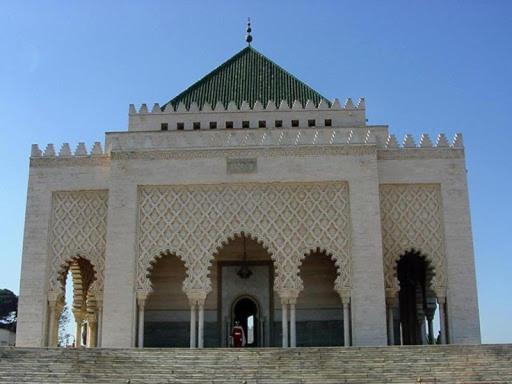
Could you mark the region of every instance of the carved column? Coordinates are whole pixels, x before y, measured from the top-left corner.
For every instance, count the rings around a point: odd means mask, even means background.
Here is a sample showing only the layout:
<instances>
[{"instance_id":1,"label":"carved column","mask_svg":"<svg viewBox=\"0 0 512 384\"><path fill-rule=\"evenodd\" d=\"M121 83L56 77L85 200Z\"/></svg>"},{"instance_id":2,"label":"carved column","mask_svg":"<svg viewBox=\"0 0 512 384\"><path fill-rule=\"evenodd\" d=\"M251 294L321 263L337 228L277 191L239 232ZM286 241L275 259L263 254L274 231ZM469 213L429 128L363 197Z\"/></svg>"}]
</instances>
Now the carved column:
<instances>
[{"instance_id":1,"label":"carved column","mask_svg":"<svg viewBox=\"0 0 512 384\"><path fill-rule=\"evenodd\" d=\"M49 323L48 342L48 346L51 347L57 347L57 323L58 325L57 316L57 305L56 301L51 300L53 301L49 301Z\"/></svg>"},{"instance_id":2,"label":"carved column","mask_svg":"<svg viewBox=\"0 0 512 384\"><path fill-rule=\"evenodd\" d=\"M290 306L290 347L295 348L296 346L296 298L294 298L289 300Z\"/></svg>"},{"instance_id":3,"label":"carved column","mask_svg":"<svg viewBox=\"0 0 512 384\"><path fill-rule=\"evenodd\" d=\"M440 330L441 337L440 342L441 344L445 344L447 343L446 326L446 313L445 309L446 303L446 297L442 296L438 296L437 298L439 306L439 310Z\"/></svg>"},{"instance_id":4,"label":"carved column","mask_svg":"<svg viewBox=\"0 0 512 384\"><path fill-rule=\"evenodd\" d=\"M81 345L82 325L85 317L83 312L82 309L78 308L74 308L72 312L75 320L75 348L79 348Z\"/></svg>"},{"instance_id":5,"label":"carved column","mask_svg":"<svg viewBox=\"0 0 512 384\"><path fill-rule=\"evenodd\" d=\"M386 292L386 296L387 318L387 323L388 341L388 345L395 345L394 322L394 310L397 306L396 292L394 290L391 292Z\"/></svg>"},{"instance_id":6,"label":"carved column","mask_svg":"<svg viewBox=\"0 0 512 384\"><path fill-rule=\"evenodd\" d=\"M195 301L191 301L190 304L190 348L196 348L196 305Z\"/></svg>"},{"instance_id":7,"label":"carved column","mask_svg":"<svg viewBox=\"0 0 512 384\"><path fill-rule=\"evenodd\" d=\"M282 347L287 349L288 345L288 326L287 311L288 307L287 300L285 299L283 300L282 301Z\"/></svg>"},{"instance_id":8,"label":"carved column","mask_svg":"<svg viewBox=\"0 0 512 384\"><path fill-rule=\"evenodd\" d=\"M204 344L204 300L200 301L198 301L198 348L203 348Z\"/></svg>"},{"instance_id":9,"label":"carved column","mask_svg":"<svg viewBox=\"0 0 512 384\"><path fill-rule=\"evenodd\" d=\"M87 324L88 328L87 337L87 343L86 343L89 348L95 348L96 346L97 334L97 318L95 313L90 313L88 314L87 315Z\"/></svg>"},{"instance_id":10,"label":"carved column","mask_svg":"<svg viewBox=\"0 0 512 384\"><path fill-rule=\"evenodd\" d=\"M48 293L49 317L48 340L48 346L53 347L58 347L58 324L61 313L63 306L63 297L61 293L55 292L53 291Z\"/></svg>"},{"instance_id":11,"label":"carved column","mask_svg":"<svg viewBox=\"0 0 512 384\"><path fill-rule=\"evenodd\" d=\"M344 345L346 347L351 345L351 315L350 310L351 296L351 292L350 288L335 288L342 302L343 312L343 323Z\"/></svg>"},{"instance_id":12,"label":"carved column","mask_svg":"<svg viewBox=\"0 0 512 384\"><path fill-rule=\"evenodd\" d=\"M147 299L148 293L146 292L137 292L138 319L137 318L138 327L137 336L138 334L137 343L138 348L144 348L144 326L145 304Z\"/></svg>"},{"instance_id":13,"label":"carved column","mask_svg":"<svg viewBox=\"0 0 512 384\"><path fill-rule=\"evenodd\" d=\"M98 347L101 347L102 333L102 325L103 303L102 299L97 299L97 309L98 313L97 318L97 341L96 343Z\"/></svg>"}]
</instances>

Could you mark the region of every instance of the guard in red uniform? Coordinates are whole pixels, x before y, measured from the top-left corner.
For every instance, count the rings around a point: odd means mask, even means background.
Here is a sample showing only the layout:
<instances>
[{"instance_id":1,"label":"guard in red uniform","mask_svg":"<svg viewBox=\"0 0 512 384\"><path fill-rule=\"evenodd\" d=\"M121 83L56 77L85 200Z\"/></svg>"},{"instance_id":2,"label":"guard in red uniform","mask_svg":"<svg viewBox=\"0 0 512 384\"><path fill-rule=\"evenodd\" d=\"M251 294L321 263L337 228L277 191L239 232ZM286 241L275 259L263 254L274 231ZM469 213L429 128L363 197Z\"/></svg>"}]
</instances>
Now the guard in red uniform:
<instances>
[{"instance_id":1,"label":"guard in red uniform","mask_svg":"<svg viewBox=\"0 0 512 384\"><path fill-rule=\"evenodd\" d=\"M232 342L234 347L244 347L246 344L245 334L243 329L239 321L235 321L235 324L232 329L231 334Z\"/></svg>"}]
</instances>

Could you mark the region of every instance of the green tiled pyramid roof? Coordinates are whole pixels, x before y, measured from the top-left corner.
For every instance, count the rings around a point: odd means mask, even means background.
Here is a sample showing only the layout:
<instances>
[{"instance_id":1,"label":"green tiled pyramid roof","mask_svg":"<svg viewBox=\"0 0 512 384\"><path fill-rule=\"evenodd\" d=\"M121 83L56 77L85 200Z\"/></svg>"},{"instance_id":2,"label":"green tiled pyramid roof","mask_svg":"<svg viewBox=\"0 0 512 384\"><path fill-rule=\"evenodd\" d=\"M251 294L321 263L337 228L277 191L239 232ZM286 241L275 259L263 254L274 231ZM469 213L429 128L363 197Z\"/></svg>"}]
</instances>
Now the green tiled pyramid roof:
<instances>
[{"instance_id":1,"label":"green tiled pyramid roof","mask_svg":"<svg viewBox=\"0 0 512 384\"><path fill-rule=\"evenodd\" d=\"M281 100L287 100L290 107L295 100L299 100L304 106L307 100L312 100L317 106L322 98L328 102L326 98L276 64L253 48L249 46L239 52L187 89L168 102L176 108L182 101L188 109L192 102L196 102L201 109L206 101L213 107L220 100L226 108L230 101L234 101L239 108L244 100L252 107L256 101L260 101L265 107L269 100L273 100L278 107Z\"/></svg>"}]
</instances>

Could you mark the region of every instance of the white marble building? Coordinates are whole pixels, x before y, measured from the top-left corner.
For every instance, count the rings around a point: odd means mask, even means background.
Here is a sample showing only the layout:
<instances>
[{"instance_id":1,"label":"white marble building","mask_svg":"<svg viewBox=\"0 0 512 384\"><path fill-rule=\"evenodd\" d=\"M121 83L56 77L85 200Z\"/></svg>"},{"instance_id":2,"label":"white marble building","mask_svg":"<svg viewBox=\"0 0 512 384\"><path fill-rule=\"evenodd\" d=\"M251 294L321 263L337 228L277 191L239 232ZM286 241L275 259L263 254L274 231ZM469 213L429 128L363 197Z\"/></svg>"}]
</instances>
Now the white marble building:
<instances>
[{"instance_id":1,"label":"white marble building","mask_svg":"<svg viewBox=\"0 0 512 384\"><path fill-rule=\"evenodd\" d=\"M365 101L331 102L249 46L165 105L130 107L127 132L107 132L103 147L98 141L89 152L81 142L73 153L69 145L32 147L22 265L17 342L19 346L54 346L57 342L57 323L63 303L66 276L73 276L73 312L80 327L87 325L89 346L114 347L157 346L227 346L232 323L239 319L247 332L248 346L355 345L418 344L431 342L454 343L480 343L480 334L473 248L462 135L458 134L450 142L442 133L434 140L423 134L418 140L408 134L400 144L385 125L367 125ZM434 333L433 314L438 313L440 334Z\"/></svg>"}]
</instances>

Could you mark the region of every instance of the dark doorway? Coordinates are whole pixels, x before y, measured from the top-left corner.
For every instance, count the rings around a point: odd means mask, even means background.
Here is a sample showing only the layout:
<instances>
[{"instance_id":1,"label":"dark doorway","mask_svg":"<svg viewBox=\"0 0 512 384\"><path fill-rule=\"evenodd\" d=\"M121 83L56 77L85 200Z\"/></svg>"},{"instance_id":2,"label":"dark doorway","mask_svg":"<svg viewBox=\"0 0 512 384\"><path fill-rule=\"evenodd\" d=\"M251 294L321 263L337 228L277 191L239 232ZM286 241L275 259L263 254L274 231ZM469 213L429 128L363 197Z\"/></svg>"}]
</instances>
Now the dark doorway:
<instances>
[{"instance_id":1,"label":"dark doorway","mask_svg":"<svg viewBox=\"0 0 512 384\"><path fill-rule=\"evenodd\" d=\"M259 347L258 332L258 306L255 300L248 297L244 297L236 300L233 307L233 318L235 322L238 321L244 330L246 341L246 347Z\"/></svg>"},{"instance_id":2,"label":"dark doorway","mask_svg":"<svg viewBox=\"0 0 512 384\"><path fill-rule=\"evenodd\" d=\"M399 312L402 335L402 343L406 345L416 345L426 343L426 329L425 325L427 312L429 311L427 297L427 286L431 276L427 261L418 252L410 251L403 255L397 264L397 276L400 284L399 299Z\"/></svg>"}]
</instances>

